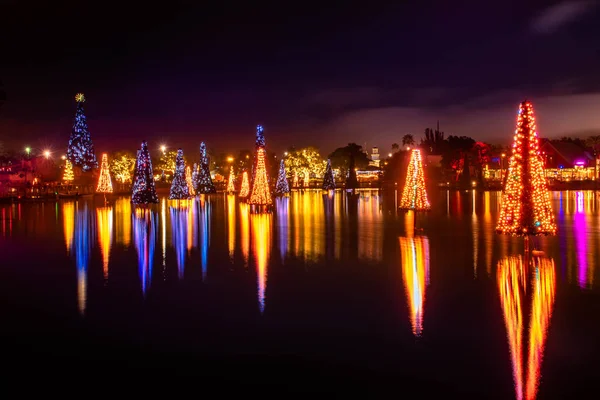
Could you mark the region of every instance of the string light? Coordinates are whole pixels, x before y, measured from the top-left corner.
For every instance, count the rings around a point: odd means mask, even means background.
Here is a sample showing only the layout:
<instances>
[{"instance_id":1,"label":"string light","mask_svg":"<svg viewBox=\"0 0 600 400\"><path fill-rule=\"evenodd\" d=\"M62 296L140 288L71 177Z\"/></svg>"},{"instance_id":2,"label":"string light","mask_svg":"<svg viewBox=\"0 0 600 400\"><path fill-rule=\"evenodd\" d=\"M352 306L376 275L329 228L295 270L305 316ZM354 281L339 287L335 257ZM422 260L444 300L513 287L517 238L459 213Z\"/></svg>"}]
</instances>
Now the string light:
<instances>
[{"instance_id":1,"label":"string light","mask_svg":"<svg viewBox=\"0 0 600 400\"><path fill-rule=\"evenodd\" d=\"M265 163L265 148L259 148L257 152L257 165L255 173L255 177L249 201L248 203L252 205L266 206L271 205L272 201L268 183L268 180Z\"/></svg>"},{"instance_id":2,"label":"string light","mask_svg":"<svg viewBox=\"0 0 600 400\"><path fill-rule=\"evenodd\" d=\"M239 197L243 198L248 197L249 193L250 193L248 172L244 170L243 174L241 186L239 194Z\"/></svg>"},{"instance_id":3,"label":"string light","mask_svg":"<svg viewBox=\"0 0 600 400\"><path fill-rule=\"evenodd\" d=\"M557 229L552 208L539 149L539 143L532 103L524 100L519 107L516 128L505 186L501 198L501 208L496 233L516 236L537 235L555 235Z\"/></svg>"},{"instance_id":4,"label":"string light","mask_svg":"<svg viewBox=\"0 0 600 400\"><path fill-rule=\"evenodd\" d=\"M69 140L67 152L67 159L75 166L80 167L85 172L98 167L93 145L87 123L86 117L84 112L83 105L85 98L82 93L78 93L75 98L77 102L77 108L71 134Z\"/></svg>"},{"instance_id":5,"label":"string light","mask_svg":"<svg viewBox=\"0 0 600 400\"><path fill-rule=\"evenodd\" d=\"M66 160L64 173L63 176L63 181L70 182L74 180L74 176L73 169L71 162L68 160Z\"/></svg>"},{"instance_id":6,"label":"string light","mask_svg":"<svg viewBox=\"0 0 600 400\"><path fill-rule=\"evenodd\" d=\"M109 171L109 166L106 152L104 153L101 160L101 169L97 187L96 191L99 193L113 193L113 188L111 178Z\"/></svg>"},{"instance_id":7,"label":"string light","mask_svg":"<svg viewBox=\"0 0 600 400\"><path fill-rule=\"evenodd\" d=\"M176 200L186 199L190 196L187 184L187 180L185 175L185 163L183 154L183 150L181 148L177 150L176 163L175 171L171 186L170 191L169 199Z\"/></svg>"},{"instance_id":8,"label":"string light","mask_svg":"<svg viewBox=\"0 0 600 400\"><path fill-rule=\"evenodd\" d=\"M328 158L327 163L326 170L323 179L323 190L334 190L335 188L335 182L333 172L331 165L331 160L329 159Z\"/></svg>"},{"instance_id":9,"label":"string light","mask_svg":"<svg viewBox=\"0 0 600 400\"><path fill-rule=\"evenodd\" d=\"M230 169L228 181L227 192L230 193L230 194L235 192L235 186L234 181L235 177L234 173L233 166L230 166Z\"/></svg>"},{"instance_id":10,"label":"string light","mask_svg":"<svg viewBox=\"0 0 600 400\"><path fill-rule=\"evenodd\" d=\"M131 200L133 204L141 204L158 203L153 173L152 163L148 148L146 141L143 141L141 147L137 155L135 174L133 185L132 196Z\"/></svg>"},{"instance_id":11,"label":"string light","mask_svg":"<svg viewBox=\"0 0 600 400\"><path fill-rule=\"evenodd\" d=\"M419 149L413 149L408 167L406 181L403 190L399 208L404 210L427 211L431 209L426 190L424 174L422 163L421 153Z\"/></svg>"},{"instance_id":12,"label":"string light","mask_svg":"<svg viewBox=\"0 0 600 400\"><path fill-rule=\"evenodd\" d=\"M204 142L201 142L200 148L201 158L201 162L199 167L198 178L198 182L194 190L198 193L204 194L215 193L216 189L212 181L210 173L209 163L209 159L206 146Z\"/></svg>"}]
</instances>

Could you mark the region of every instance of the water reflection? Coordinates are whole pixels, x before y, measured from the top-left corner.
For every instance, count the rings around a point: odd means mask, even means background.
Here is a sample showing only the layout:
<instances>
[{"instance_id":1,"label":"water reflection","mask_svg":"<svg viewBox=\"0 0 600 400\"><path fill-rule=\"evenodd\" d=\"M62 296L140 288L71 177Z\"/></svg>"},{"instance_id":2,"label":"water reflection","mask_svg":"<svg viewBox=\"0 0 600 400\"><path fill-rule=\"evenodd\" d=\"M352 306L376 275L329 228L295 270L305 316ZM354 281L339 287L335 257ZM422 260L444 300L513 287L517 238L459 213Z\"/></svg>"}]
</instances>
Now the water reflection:
<instances>
[{"instance_id":1,"label":"water reflection","mask_svg":"<svg viewBox=\"0 0 600 400\"><path fill-rule=\"evenodd\" d=\"M115 201L115 211L116 215L115 222L115 240L117 244L120 244L126 247L129 246L131 239L131 214L132 214L130 198L120 198Z\"/></svg>"},{"instance_id":2,"label":"water reflection","mask_svg":"<svg viewBox=\"0 0 600 400\"><path fill-rule=\"evenodd\" d=\"M89 212L87 204L84 204L82 208L76 207L73 240L73 251L75 259L77 274L77 288L78 308L81 314L85 314L87 299L87 291L88 269L93 238L95 229L94 225L93 214Z\"/></svg>"},{"instance_id":3,"label":"water reflection","mask_svg":"<svg viewBox=\"0 0 600 400\"><path fill-rule=\"evenodd\" d=\"M372 191L361 191L358 201L358 252L360 258L367 259L374 261L381 261L383 252L383 215L380 209L380 203L381 199L377 190Z\"/></svg>"},{"instance_id":4,"label":"water reflection","mask_svg":"<svg viewBox=\"0 0 600 400\"><path fill-rule=\"evenodd\" d=\"M413 236L412 228L414 225L411 217L412 213L407 213L406 219L407 237L399 237L402 262L402 276L408 303L413 334L418 337L422 336L425 298L426 288L429 284L429 242L427 236Z\"/></svg>"},{"instance_id":5,"label":"water reflection","mask_svg":"<svg viewBox=\"0 0 600 400\"><path fill-rule=\"evenodd\" d=\"M181 206L170 207L170 214L172 238L172 244L175 250L176 258L177 262L178 278L183 280L185 269L185 263L187 254L188 226L188 209L185 205Z\"/></svg>"},{"instance_id":6,"label":"water reflection","mask_svg":"<svg viewBox=\"0 0 600 400\"><path fill-rule=\"evenodd\" d=\"M99 243L102 255L103 265L103 272L105 281L108 280L108 274L109 260L112 243L113 229L113 207L101 207L96 210L97 214L98 235Z\"/></svg>"},{"instance_id":7,"label":"water reflection","mask_svg":"<svg viewBox=\"0 0 600 400\"><path fill-rule=\"evenodd\" d=\"M63 230L67 251L69 254L72 250L73 240L74 236L75 220L75 202L64 202L62 206L63 224Z\"/></svg>"},{"instance_id":8,"label":"water reflection","mask_svg":"<svg viewBox=\"0 0 600 400\"><path fill-rule=\"evenodd\" d=\"M247 203L239 202L240 214L239 212L240 218L241 234L240 245L245 267L249 266L248 265L249 253L250 242L249 219L249 206Z\"/></svg>"},{"instance_id":9,"label":"water reflection","mask_svg":"<svg viewBox=\"0 0 600 400\"><path fill-rule=\"evenodd\" d=\"M541 257L533 257L529 263L520 257L506 257L499 262L497 273L499 292L507 333L510 350L516 396L517 400L532 400L536 397L539 381L542 358L554 301L555 289L555 275L554 260ZM525 314L523 309L527 290L527 277L530 273L532 275L531 284L532 299L530 316L527 367L527 372L523 363Z\"/></svg>"},{"instance_id":10,"label":"water reflection","mask_svg":"<svg viewBox=\"0 0 600 400\"><path fill-rule=\"evenodd\" d=\"M294 218L293 223L294 228L293 235L294 239L293 256L300 257L308 261L315 262L324 255L325 249L325 239L323 234L324 222L324 208L320 191L310 191L302 192L296 191L291 194L291 200Z\"/></svg>"},{"instance_id":11,"label":"water reflection","mask_svg":"<svg viewBox=\"0 0 600 400\"><path fill-rule=\"evenodd\" d=\"M234 258L235 242L236 235L235 228L236 224L235 205L235 195L227 195L227 211L228 227L227 231L228 243L229 257L232 262Z\"/></svg>"},{"instance_id":12,"label":"water reflection","mask_svg":"<svg viewBox=\"0 0 600 400\"><path fill-rule=\"evenodd\" d=\"M200 244L202 276L203 282L206 278L207 273L208 253L210 242L210 223L211 207L210 198L205 195L201 195L198 202L196 203L198 208L199 218Z\"/></svg>"},{"instance_id":13,"label":"water reflection","mask_svg":"<svg viewBox=\"0 0 600 400\"><path fill-rule=\"evenodd\" d=\"M263 313L265 306L265 297L267 281L267 271L272 243L271 230L272 217L271 214L253 214L250 216L252 229L252 247L256 265L258 291L257 292L260 312Z\"/></svg>"},{"instance_id":14,"label":"water reflection","mask_svg":"<svg viewBox=\"0 0 600 400\"><path fill-rule=\"evenodd\" d=\"M138 256L138 269L143 293L144 297L151 285L152 277L154 253L155 250L156 236L157 215L151 210L137 208L133 216L134 236L134 240Z\"/></svg>"},{"instance_id":15,"label":"water reflection","mask_svg":"<svg viewBox=\"0 0 600 400\"><path fill-rule=\"evenodd\" d=\"M275 200L277 223L277 230L279 235L278 239L279 243L279 249L282 262L284 261L289 247L289 231L290 227L289 214L288 210L290 198L286 196L287 197L279 197Z\"/></svg>"}]
</instances>

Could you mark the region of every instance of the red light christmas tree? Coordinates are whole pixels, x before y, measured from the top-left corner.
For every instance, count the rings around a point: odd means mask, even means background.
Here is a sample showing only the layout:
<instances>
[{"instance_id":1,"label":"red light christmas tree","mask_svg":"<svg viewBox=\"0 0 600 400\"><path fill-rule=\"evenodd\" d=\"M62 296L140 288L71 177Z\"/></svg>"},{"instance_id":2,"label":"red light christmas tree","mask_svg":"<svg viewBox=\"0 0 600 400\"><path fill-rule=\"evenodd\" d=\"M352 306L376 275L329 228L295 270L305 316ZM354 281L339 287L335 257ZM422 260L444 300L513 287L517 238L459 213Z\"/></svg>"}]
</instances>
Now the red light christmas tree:
<instances>
[{"instance_id":1,"label":"red light christmas tree","mask_svg":"<svg viewBox=\"0 0 600 400\"><path fill-rule=\"evenodd\" d=\"M509 162L506 183L502 193L500 214L496 231L497 233L517 236L544 235L555 235L557 229L552 208L539 149L539 145L532 102L527 101L520 103L512 152Z\"/></svg>"},{"instance_id":2,"label":"red light christmas tree","mask_svg":"<svg viewBox=\"0 0 600 400\"><path fill-rule=\"evenodd\" d=\"M429 211L431 207L426 190L425 181L422 163L421 153L419 149L413 149L411 153L411 157L409 162L405 184L403 190L399 208L403 210L424 211Z\"/></svg>"},{"instance_id":3,"label":"red light christmas tree","mask_svg":"<svg viewBox=\"0 0 600 400\"><path fill-rule=\"evenodd\" d=\"M96 191L99 193L113 193L113 188L112 183L109 171L109 167L106 152L102 156L100 176L98 182Z\"/></svg>"}]
</instances>

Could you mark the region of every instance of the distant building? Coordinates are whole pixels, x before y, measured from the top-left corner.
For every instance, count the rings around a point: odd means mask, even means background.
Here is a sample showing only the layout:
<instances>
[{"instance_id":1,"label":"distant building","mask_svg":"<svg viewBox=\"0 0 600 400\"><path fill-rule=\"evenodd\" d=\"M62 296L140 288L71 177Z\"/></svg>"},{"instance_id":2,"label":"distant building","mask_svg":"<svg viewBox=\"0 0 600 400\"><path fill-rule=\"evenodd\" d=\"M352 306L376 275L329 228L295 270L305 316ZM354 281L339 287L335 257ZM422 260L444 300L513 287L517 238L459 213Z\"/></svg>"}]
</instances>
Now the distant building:
<instances>
[{"instance_id":1,"label":"distant building","mask_svg":"<svg viewBox=\"0 0 600 400\"><path fill-rule=\"evenodd\" d=\"M540 152L545 168L547 178L561 180L593 180L597 179L597 161L591 153L573 143L564 141L558 142L543 141L540 147Z\"/></svg>"},{"instance_id":2,"label":"distant building","mask_svg":"<svg viewBox=\"0 0 600 400\"><path fill-rule=\"evenodd\" d=\"M370 166L380 167L380 157L379 152L377 147L373 147L372 150L371 156L371 160L369 163Z\"/></svg>"}]
</instances>

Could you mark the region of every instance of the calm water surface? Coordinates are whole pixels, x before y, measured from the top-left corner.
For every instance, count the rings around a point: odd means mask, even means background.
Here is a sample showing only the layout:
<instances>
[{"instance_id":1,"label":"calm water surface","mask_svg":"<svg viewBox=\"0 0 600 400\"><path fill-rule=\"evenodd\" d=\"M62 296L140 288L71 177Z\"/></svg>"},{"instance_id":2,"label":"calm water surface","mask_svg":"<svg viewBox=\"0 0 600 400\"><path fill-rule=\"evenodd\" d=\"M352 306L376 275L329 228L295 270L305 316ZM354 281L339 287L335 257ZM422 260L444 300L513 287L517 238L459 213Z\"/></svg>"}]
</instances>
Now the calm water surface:
<instances>
[{"instance_id":1,"label":"calm water surface","mask_svg":"<svg viewBox=\"0 0 600 400\"><path fill-rule=\"evenodd\" d=\"M35 363L51 363L61 357L89 365L120 360L134 367L134 357L153 360L178 354L197 366L204 360L240 360L241 354L249 357L244 376L260 365L271 365L257 379L304 387L307 380L339 383L348 389L358 380L367 386L426 394L432 385L467 398L537 399L566 397L592 390L600 374L600 280L600 197L592 192L553 192L553 198L559 229L558 237L534 239L533 246L542 252L525 255L523 241L494 234L499 207L499 192L433 192L433 212L417 216L416 231L412 214L397 213L395 192L362 191L354 198L340 192L327 196L320 192L292 193L289 198L277 199L273 215L254 215L235 196L213 195L179 203L164 199L150 210L133 210L128 198L115 198L106 207L100 197L55 203L0 205L0 279L4 353L26 354ZM214 363L213 374L242 374L228 361L219 370ZM291 382L303 375L303 384Z\"/></svg>"}]
</instances>

